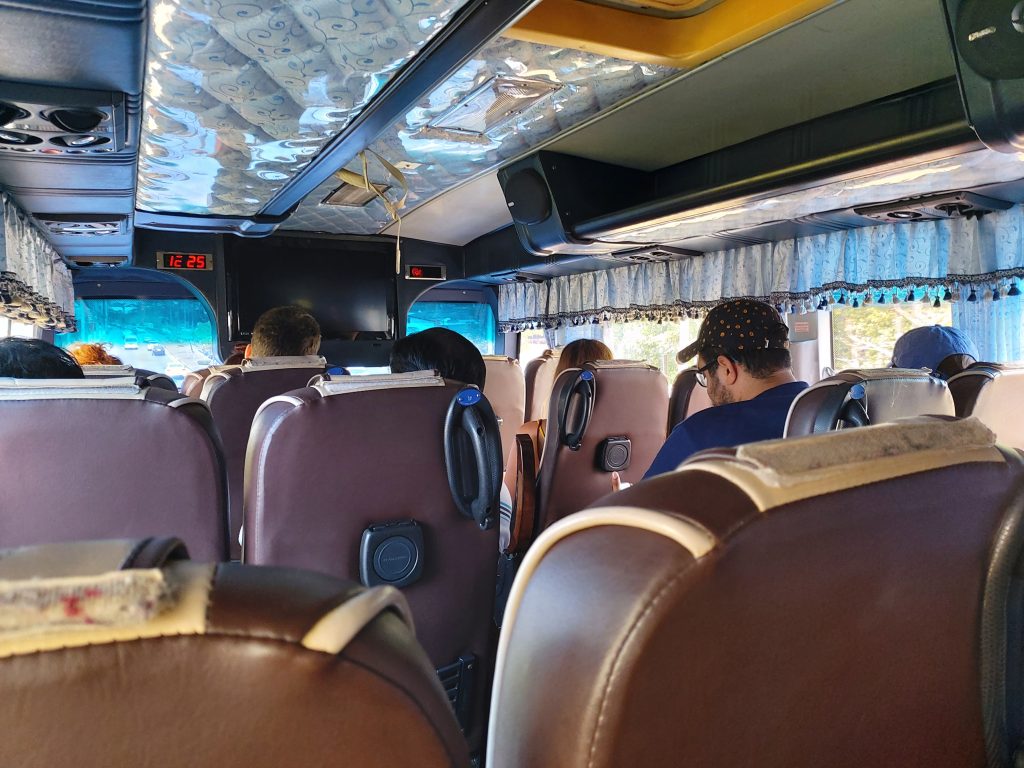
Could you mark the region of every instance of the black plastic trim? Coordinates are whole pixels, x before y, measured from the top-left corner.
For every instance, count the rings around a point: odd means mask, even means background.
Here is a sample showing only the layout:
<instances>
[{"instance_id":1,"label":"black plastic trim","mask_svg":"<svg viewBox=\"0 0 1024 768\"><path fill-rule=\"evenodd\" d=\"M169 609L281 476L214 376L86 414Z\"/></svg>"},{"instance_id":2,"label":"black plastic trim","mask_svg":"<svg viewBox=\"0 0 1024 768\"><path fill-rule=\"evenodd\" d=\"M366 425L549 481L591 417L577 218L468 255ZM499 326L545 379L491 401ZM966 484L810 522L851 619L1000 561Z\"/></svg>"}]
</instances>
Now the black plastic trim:
<instances>
[{"instance_id":1,"label":"black plastic trim","mask_svg":"<svg viewBox=\"0 0 1024 768\"><path fill-rule=\"evenodd\" d=\"M280 223L287 219L287 215L275 217L258 216L253 218L212 216L184 214L158 213L136 210L133 223L138 227L167 231L206 233L222 233L233 234L245 237L265 237L275 232Z\"/></svg>"}]
</instances>

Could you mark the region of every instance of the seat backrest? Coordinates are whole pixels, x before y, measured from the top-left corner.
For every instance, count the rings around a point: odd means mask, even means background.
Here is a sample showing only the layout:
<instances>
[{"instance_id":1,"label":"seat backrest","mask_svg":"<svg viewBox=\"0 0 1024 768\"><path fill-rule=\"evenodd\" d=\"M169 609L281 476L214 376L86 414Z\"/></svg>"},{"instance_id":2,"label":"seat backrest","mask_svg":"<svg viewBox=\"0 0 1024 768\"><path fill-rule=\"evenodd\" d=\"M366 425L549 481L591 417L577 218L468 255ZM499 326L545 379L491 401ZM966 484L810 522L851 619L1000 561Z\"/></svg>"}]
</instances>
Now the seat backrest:
<instances>
[{"instance_id":1,"label":"seat backrest","mask_svg":"<svg viewBox=\"0 0 1024 768\"><path fill-rule=\"evenodd\" d=\"M1024 401L1024 367L1019 367L990 364L974 364L965 371L950 378L948 385L956 405L957 416L975 416L993 430L1000 441L1015 448L1024 449L1024 410L1020 407Z\"/></svg>"},{"instance_id":2,"label":"seat backrest","mask_svg":"<svg viewBox=\"0 0 1024 768\"><path fill-rule=\"evenodd\" d=\"M469 765L466 746L429 661L416 642L403 598L387 586L367 590L323 575L283 569L189 562L174 542L148 540L56 545L5 553L0 558L0 674L5 684L0 719L6 724L0 746L0 764L28 768L63 765L182 766L379 766L415 765L450 768Z\"/></svg>"},{"instance_id":3,"label":"seat backrest","mask_svg":"<svg viewBox=\"0 0 1024 768\"><path fill-rule=\"evenodd\" d=\"M159 388L138 386L132 378L70 380L0 380L0 485L3 489L3 509L0 515L0 548L85 539L179 535L197 557L212 561L227 557L226 496L223 451L209 412L205 404Z\"/></svg>"},{"instance_id":4,"label":"seat backrest","mask_svg":"<svg viewBox=\"0 0 1024 768\"><path fill-rule=\"evenodd\" d=\"M174 392L178 392L178 388L170 377L160 373L145 369L138 369L128 365L86 365L81 367L86 378L109 378L132 377L148 386L152 386Z\"/></svg>"},{"instance_id":5,"label":"seat backrest","mask_svg":"<svg viewBox=\"0 0 1024 768\"><path fill-rule=\"evenodd\" d=\"M544 420L548 418L548 408L551 392L561 351L553 349L547 349L538 357L527 363L524 372L526 391L526 413L524 422Z\"/></svg>"},{"instance_id":6,"label":"seat backrest","mask_svg":"<svg viewBox=\"0 0 1024 768\"><path fill-rule=\"evenodd\" d=\"M212 373L218 370L225 370L236 366L216 366L204 368L186 373L183 378L183 382L181 386L181 392L187 396L196 398L200 398L205 381Z\"/></svg>"},{"instance_id":7,"label":"seat backrest","mask_svg":"<svg viewBox=\"0 0 1024 768\"><path fill-rule=\"evenodd\" d=\"M507 455L514 443L516 431L525 423L525 405L526 399L524 374L517 360L503 356L484 356L486 371L484 392L500 421L500 427L503 457Z\"/></svg>"},{"instance_id":8,"label":"seat backrest","mask_svg":"<svg viewBox=\"0 0 1024 768\"><path fill-rule=\"evenodd\" d=\"M693 414L712 406L706 388L698 385L696 375L696 368L691 368L681 370L674 381L670 397L669 410L668 432L670 432L680 423Z\"/></svg>"},{"instance_id":9,"label":"seat backrest","mask_svg":"<svg viewBox=\"0 0 1024 768\"><path fill-rule=\"evenodd\" d=\"M260 405L270 398L288 391L306 386L313 377L323 374L326 369L326 360L317 356L297 358L268 358L212 371L204 381L201 397L209 407L223 443L228 480L229 544L232 557L237 559L242 553L237 537L242 524L245 456L253 418Z\"/></svg>"},{"instance_id":10,"label":"seat backrest","mask_svg":"<svg viewBox=\"0 0 1024 768\"><path fill-rule=\"evenodd\" d=\"M756 765L762 768L1007 765L1021 738L1021 604L1017 577L1024 541L1021 458L994 445L993 435L978 422L923 418L904 423L749 445L692 460L676 471L645 481L547 529L524 557L508 603L499 644L487 765L580 768Z\"/></svg>"},{"instance_id":11,"label":"seat backrest","mask_svg":"<svg viewBox=\"0 0 1024 768\"><path fill-rule=\"evenodd\" d=\"M896 419L924 415L954 415L955 407L946 382L930 375L925 371L887 368L864 370L845 370L822 380L800 393L791 406L784 433L786 437L814 434L848 427L887 423Z\"/></svg>"},{"instance_id":12,"label":"seat backrest","mask_svg":"<svg viewBox=\"0 0 1024 768\"><path fill-rule=\"evenodd\" d=\"M473 667L463 678L473 678L474 692L460 686L460 704L471 745L481 746L493 653L491 639L498 543L497 492L501 477L499 437L495 417L490 415L494 467L487 467L493 488L493 521L487 531L459 511L449 483L446 456L446 419L455 397L465 390L479 392L426 371L399 375L346 377L275 397L262 406L254 419L246 467L244 559L248 563L299 566L371 584L383 570L397 567L391 581L402 586L416 621L418 635L434 664L458 683L458 665Z\"/></svg>"},{"instance_id":13,"label":"seat backrest","mask_svg":"<svg viewBox=\"0 0 1024 768\"><path fill-rule=\"evenodd\" d=\"M553 387L549 409L550 413L538 477L537 513L539 531L568 514L581 510L611 490L611 470L624 456L621 440L629 440L629 465L617 470L624 481L635 482L641 479L665 440L668 409L668 386L666 378L658 369L641 362L613 360L588 362L582 368L563 371ZM610 462L602 462L604 455Z\"/></svg>"}]
</instances>

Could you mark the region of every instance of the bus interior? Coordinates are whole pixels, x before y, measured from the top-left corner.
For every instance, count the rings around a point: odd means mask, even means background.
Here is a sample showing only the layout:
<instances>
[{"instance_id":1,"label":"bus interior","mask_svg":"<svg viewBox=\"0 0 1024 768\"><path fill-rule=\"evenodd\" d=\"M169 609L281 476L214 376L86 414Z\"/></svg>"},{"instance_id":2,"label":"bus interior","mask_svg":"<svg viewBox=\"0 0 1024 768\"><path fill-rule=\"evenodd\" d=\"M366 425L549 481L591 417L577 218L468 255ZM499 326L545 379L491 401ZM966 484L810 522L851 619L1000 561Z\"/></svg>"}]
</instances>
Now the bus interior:
<instances>
[{"instance_id":1,"label":"bus interior","mask_svg":"<svg viewBox=\"0 0 1024 768\"><path fill-rule=\"evenodd\" d=\"M0 675L12 693L0 707L0 763L12 765L723 766L1013 766L1024 757L1024 527L1024 2L997 0L0 0L0 336L102 345L122 365L87 367L81 382L1 378ZM765 301L785 319L794 376L812 386L793 402L781 439L703 451L665 475L643 478L672 429L713 404L693 363L677 359L713 308L733 298ZM395 342L433 327L459 332L485 356L484 392L431 371L391 373ZM951 379L893 366L893 344L908 330L940 325L973 339L978 359ZM251 342L258 317L275 306L301 306L320 323L317 355L228 362ZM559 350L579 339L603 341L616 358L558 372Z\"/></svg>"}]
</instances>

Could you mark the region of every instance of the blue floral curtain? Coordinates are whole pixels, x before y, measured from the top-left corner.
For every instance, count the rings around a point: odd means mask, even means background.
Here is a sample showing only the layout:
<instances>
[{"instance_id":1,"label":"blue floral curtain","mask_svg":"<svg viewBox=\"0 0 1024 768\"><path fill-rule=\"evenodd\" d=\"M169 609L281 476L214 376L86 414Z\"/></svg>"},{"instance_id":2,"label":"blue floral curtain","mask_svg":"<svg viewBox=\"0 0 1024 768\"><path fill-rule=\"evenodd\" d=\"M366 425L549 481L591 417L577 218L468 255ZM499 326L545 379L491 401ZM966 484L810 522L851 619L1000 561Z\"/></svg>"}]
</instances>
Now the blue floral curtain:
<instances>
[{"instance_id":1,"label":"blue floral curtain","mask_svg":"<svg viewBox=\"0 0 1024 768\"><path fill-rule=\"evenodd\" d=\"M711 253L676 261L633 265L615 269L554 278L542 283L519 283L502 286L499 292L499 323L504 332L612 321L695 317L726 298L751 297L771 302L785 311L814 311L839 303L856 307L864 304L923 299L954 303L955 323L975 335L990 361L1020 358L1019 280L1024 276L1024 206L978 218L966 218L881 225ZM1005 300L994 313L994 301Z\"/></svg>"}]
</instances>

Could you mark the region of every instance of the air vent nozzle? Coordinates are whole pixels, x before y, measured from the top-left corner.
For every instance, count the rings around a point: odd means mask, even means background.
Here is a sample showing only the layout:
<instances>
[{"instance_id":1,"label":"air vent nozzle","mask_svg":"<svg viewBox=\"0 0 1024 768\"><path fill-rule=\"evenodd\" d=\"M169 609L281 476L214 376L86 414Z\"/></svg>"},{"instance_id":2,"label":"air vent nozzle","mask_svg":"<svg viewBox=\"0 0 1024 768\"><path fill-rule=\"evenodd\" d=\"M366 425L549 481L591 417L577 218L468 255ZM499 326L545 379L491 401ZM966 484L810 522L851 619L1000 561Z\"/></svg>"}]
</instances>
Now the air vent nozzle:
<instances>
[{"instance_id":1,"label":"air vent nozzle","mask_svg":"<svg viewBox=\"0 0 1024 768\"><path fill-rule=\"evenodd\" d=\"M364 207L379 196L374 191L364 189L360 187L343 182L342 185L336 189L326 198L320 204L325 205L345 207ZM391 188L384 184L373 183L372 186L382 195L386 194Z\"/></svg>"},{"instance_id":2,"label":"air vent nozzle","mask_svg":"<svg viewBox=\"0 0 1024 768\"><path fill-rule=\"evenodd\" d=\"M854 208L854 214L886 222L895 223L914 221L937 220L964 217L980 217L991 212L1009 209L1013 204L1007 201L981 195L973 192L962 191L918 197L907 198L887 203Z\"/></svg>"},{"instance_id":3,"label":"air vent nozzle","mask_svg":"<svg viewBox=\"0 0 1024 768\"><path fill-rule=\"evenodd\" d=\"M45 116L55 125L62 130L71 133L88 133L94 130L107 117L104 113L96 109L74 108L64 108L52 110Z\"/></svg>"}]
</instances>

